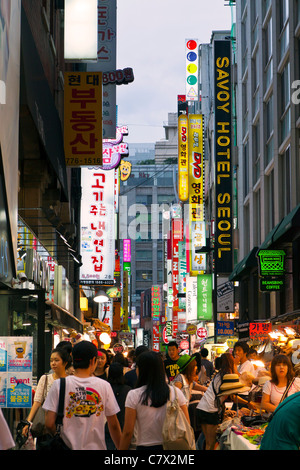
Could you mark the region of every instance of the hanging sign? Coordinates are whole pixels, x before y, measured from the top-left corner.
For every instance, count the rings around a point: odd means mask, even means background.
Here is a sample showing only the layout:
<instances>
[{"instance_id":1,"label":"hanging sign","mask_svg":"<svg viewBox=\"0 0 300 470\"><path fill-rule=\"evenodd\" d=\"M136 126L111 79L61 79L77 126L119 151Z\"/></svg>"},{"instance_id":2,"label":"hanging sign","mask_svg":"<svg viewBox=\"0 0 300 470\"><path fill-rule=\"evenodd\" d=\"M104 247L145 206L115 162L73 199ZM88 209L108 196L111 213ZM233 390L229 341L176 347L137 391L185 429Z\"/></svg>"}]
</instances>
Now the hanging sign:
<instances>
[{"instance_id":1,"label":"hanging sign","mask_svg":"<svg viewBox=\"0 0 300 470\"><path fill-rule=\"evenodd\" d=\"M188 169L188 119L187 115L181 114L178 118L178 195L180 200L184 202L188 200L189 191L189 187L188 180L189 182Z\"/></svg>"},{"instance_id":2,"label":"hanging sign","mask_svg":"<svg viewBox=\"0 0 300 470\"><path fill-rule=\"evenodd\" d=\"M231 140L232 124L232 115L231 117L232 101L231 66L231 40L216 40L214 43L214 62L215 84L215 179L216 205L215 236L215 258L216 272L219 274L224 273L231 273L233 266L233 224L232 201L233 197L232 180L232 144Z\"/></svg>"},{"instance_id":3,"label":"hanging sign","mask_svg":"<svg viewBox=\"0 0 300 470\"><path fill-rule=\"evenodd\" d=\"M186 42L186 101L197 101L199 97L198 69L198 39L187 39Z\"/></svg>"}]
</instances>

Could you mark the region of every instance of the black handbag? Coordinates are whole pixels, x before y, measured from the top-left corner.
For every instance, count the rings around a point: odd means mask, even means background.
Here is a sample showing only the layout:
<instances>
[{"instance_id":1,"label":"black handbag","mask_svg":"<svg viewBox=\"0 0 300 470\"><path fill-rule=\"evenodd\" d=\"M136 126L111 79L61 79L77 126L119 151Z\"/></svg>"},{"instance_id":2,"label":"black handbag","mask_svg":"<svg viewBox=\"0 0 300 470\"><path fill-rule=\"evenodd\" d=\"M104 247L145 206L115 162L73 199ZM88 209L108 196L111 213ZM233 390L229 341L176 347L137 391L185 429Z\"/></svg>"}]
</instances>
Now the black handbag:
<instances>
[{"instance_id":1,"label":"black handbag","mask_svg":"<svg viewBox=\"0 0 300 470\"><path fill-rule=\"evenodd\" d=\"M47 439L40 443L39 450L46 451L62 451L71 450L64 442L60 435L63 424L64 410L65 386L65 378L60 378L60 387L59 400L58 411L56 421L56 434L53 436L49 435Z\"/></svg>"}]
</instances>

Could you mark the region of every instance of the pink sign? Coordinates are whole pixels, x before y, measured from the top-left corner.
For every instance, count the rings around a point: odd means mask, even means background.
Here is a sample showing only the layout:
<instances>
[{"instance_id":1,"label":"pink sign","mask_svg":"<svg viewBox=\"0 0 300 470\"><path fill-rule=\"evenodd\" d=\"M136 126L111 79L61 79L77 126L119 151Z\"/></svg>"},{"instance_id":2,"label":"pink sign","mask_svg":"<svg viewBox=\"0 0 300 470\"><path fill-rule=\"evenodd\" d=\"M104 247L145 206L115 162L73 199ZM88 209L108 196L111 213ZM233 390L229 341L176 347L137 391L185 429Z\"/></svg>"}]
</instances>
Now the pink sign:
<instances>
[{"instance_id":1,"label":"pink sign","mask_svg":"<svg viewBox=\"0 0 300 470\"><path fill-rule=\"evenodd\" d=\"M124 239L123 242L123 261L126 262L131 262L131 240L129 239Z\"/></svg>"}]
</instances>

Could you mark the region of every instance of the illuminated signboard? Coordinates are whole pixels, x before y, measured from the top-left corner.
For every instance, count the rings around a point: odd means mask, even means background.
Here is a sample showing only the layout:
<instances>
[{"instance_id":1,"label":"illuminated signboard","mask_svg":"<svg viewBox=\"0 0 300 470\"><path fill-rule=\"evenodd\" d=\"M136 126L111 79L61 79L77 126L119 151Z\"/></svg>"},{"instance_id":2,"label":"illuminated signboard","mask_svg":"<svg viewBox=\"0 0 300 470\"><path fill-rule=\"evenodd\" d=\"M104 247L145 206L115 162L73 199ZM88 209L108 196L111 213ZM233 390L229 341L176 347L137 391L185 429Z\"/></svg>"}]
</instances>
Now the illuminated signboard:
<instances>
[{"instance_id":1,"label":"illuminated signboard","mask_svg":"<svg viewBox=\"0 0 300 470\"><path fill-rule=\"evenodd\" d=\"M214 63L215 85L215 178L216 204L215 237L215 264L217 273L231 273L233 266L233 224L232 201L233 197L232 180L232 163L231 146L232 118L231 114L232 104L231 67L231 40L223 40L219 41L214 41Z\"/></svg>"},{"instance_id":2,"label":"illuminated signboard","mask_svg":"<svg viewBox=\"0 0 300 470\"><path fill-rule=\"evenodd\" d=\"M124 239L123 242L123 260L125 263L129 262L130 264L131 260L131 240L129 239Z\"/></svg>"},{"instance_id":3,"label":"illuminated signboard","mask_svg":"<svg viewBox=\"0 0 300 470\"><path fill-rule=\"evenodd\" d=\"M259 287L262 292L281 291L284 287L285 278L284 276L285 270L284 266L286 253L282 250L260 250L257 255L259 262L260 285Z\"/></svg>"},{"instance_id":4,"label":"illuminated signboard","mask_svg":"<svg viewBox=\"0 0 300 470\"><path fill-rule=\"evenodd\" d=\"M160 319L161 305L161 295L160 286L153 286L151 289L151 309L152 319L155 321L159 321Z\"/></svg>"},{"instance_id":5,"label":"illuminated signboard","mask_svg":"<svg viewBox=\"0 0 300 470\"><path fill-rule=\"evenodd\" d=\"M186 42L186 97L187 101L197 101L199 93L198 74L198 39L187 39Z\"/></svg>"},{"instance_id":6,"label":"illuminated signboard","mask_svg":"<svg viewBox=\"0 0 300 470\"><path fill-rule=\"evenodd\" d=\"M188 177L188 118L185 114L181 114L178 119L178 193L180 201L187 201L189 192Z\"/></svg>"},{"instance_id":7,"label":"illuminated signboard","mask_svg":"<svg viewBox=\"0 0 300 470\"><path fill-rule=\"evenodd\" d=\"M254 323L250 323L249 326L249 332L250 338L260 337L259 338L259 339L266 338L268 338L268 334L272 331L272 324L269 322L264 323L260 322L256 322Z\"/></svg>"},{"instance_id":8,"label":"illuminated signboard","mask_svg":"<svg viewBox=\"0 0 300 470\"><path fill-rule=\"evenodd\" d=\"M82 196L81 203L81 247L82 265L80 269L80 283L83 285L114 285L115 255L115 222L114 199L114 186L115 170L105 171L101 169L85 168L81 168L81 175Z\"/></svg>"},{"instance_id":9,"label":"illuminated signboard","mask_svg":"<svg viewBox=\"0 0 300 470\"><path fill-rule=\"evenodd\" d=\"M198 320L210 321L212 318L212 275L198 275L197 278L197 316Z\"/></svg>"},{"instance_id":10,"label":"illuminated signboard","mask_svg":"<svg viewBox=\"0 0 300 470\"><path fill-rule=\"evenodd\" d=\"M66 165L72 167L88 166L95 165L102 165L102 156L103 152L102 141L102 116L98 109L102 109L102 76L101 72L67 72L65 76L64 111L64 141Z\"/></svg>"}]
</instances>

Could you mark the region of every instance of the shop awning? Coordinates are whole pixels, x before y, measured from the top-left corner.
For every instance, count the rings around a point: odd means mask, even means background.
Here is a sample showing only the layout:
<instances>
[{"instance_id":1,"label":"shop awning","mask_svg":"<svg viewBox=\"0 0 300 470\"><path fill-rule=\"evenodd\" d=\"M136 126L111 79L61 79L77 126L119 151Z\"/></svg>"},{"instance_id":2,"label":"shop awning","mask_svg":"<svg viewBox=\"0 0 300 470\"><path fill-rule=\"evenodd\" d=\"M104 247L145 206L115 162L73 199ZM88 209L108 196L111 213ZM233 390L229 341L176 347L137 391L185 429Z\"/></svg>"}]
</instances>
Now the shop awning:
<instances>
[{"instance_id":1,"label":"shop awning","mask_svg":"<svg viewBox=\"0 0 300 470\"><path fill-rule=\"evenodd\" d=\"M253 268L258 266L257 257L256 259L256 254L258 250L258 247L254 247L244 259L236 265L233 271L229 277L229 281L233 281L238 279L249 270Z\"/></svg>"},{"instance_id":2,"label":"shop awning","mask_svg":"<svg viewBox=\"0 0 300 470\"><path fill-rule=\"evenodd\" d=\"M282 222L282 219L269 233L259 248L259 250L268 249L274 242L274 237Z\"/></svg>"},{"instance_id":3,"label":"shop awning","mask_svg":"<svg viewBox=\"0 0 300 470\"><path fill-rule=\"evenodd\" d=\"M46 306L49 306L50 310L51 323L52 323L56 326L73 329L80 333L83 333L83 323L79 321L76 317L69 312L51 301L46 301Z\"/></svg>"},{"instance_id":4,"label":"shop awning","mask_svg":"<svg viewBox=\"0 0 300 470\"><path fill-rule=\"evenodd\" d=\"M32 34L26 15L24 8L22 8L21 21L21 104L26 105L29 110L34 123L47 158L61 185L62 190L63 202L68 201L68 186L65 160L62 124L55 104L54 97L51 92Z\"/></svg>"},{"instance_id":5,"label":"shop awning","mask_svg":"<svg viewBox=\"0 0 300 470\"><path fill-rule=\"evenodd\" d=\"M300 233L300 204L294 208L282 221L279 226L278 229L274 235L274 242L275 242L288 233L292 229L298 230Z\"/></svg>"}]
</instances>

